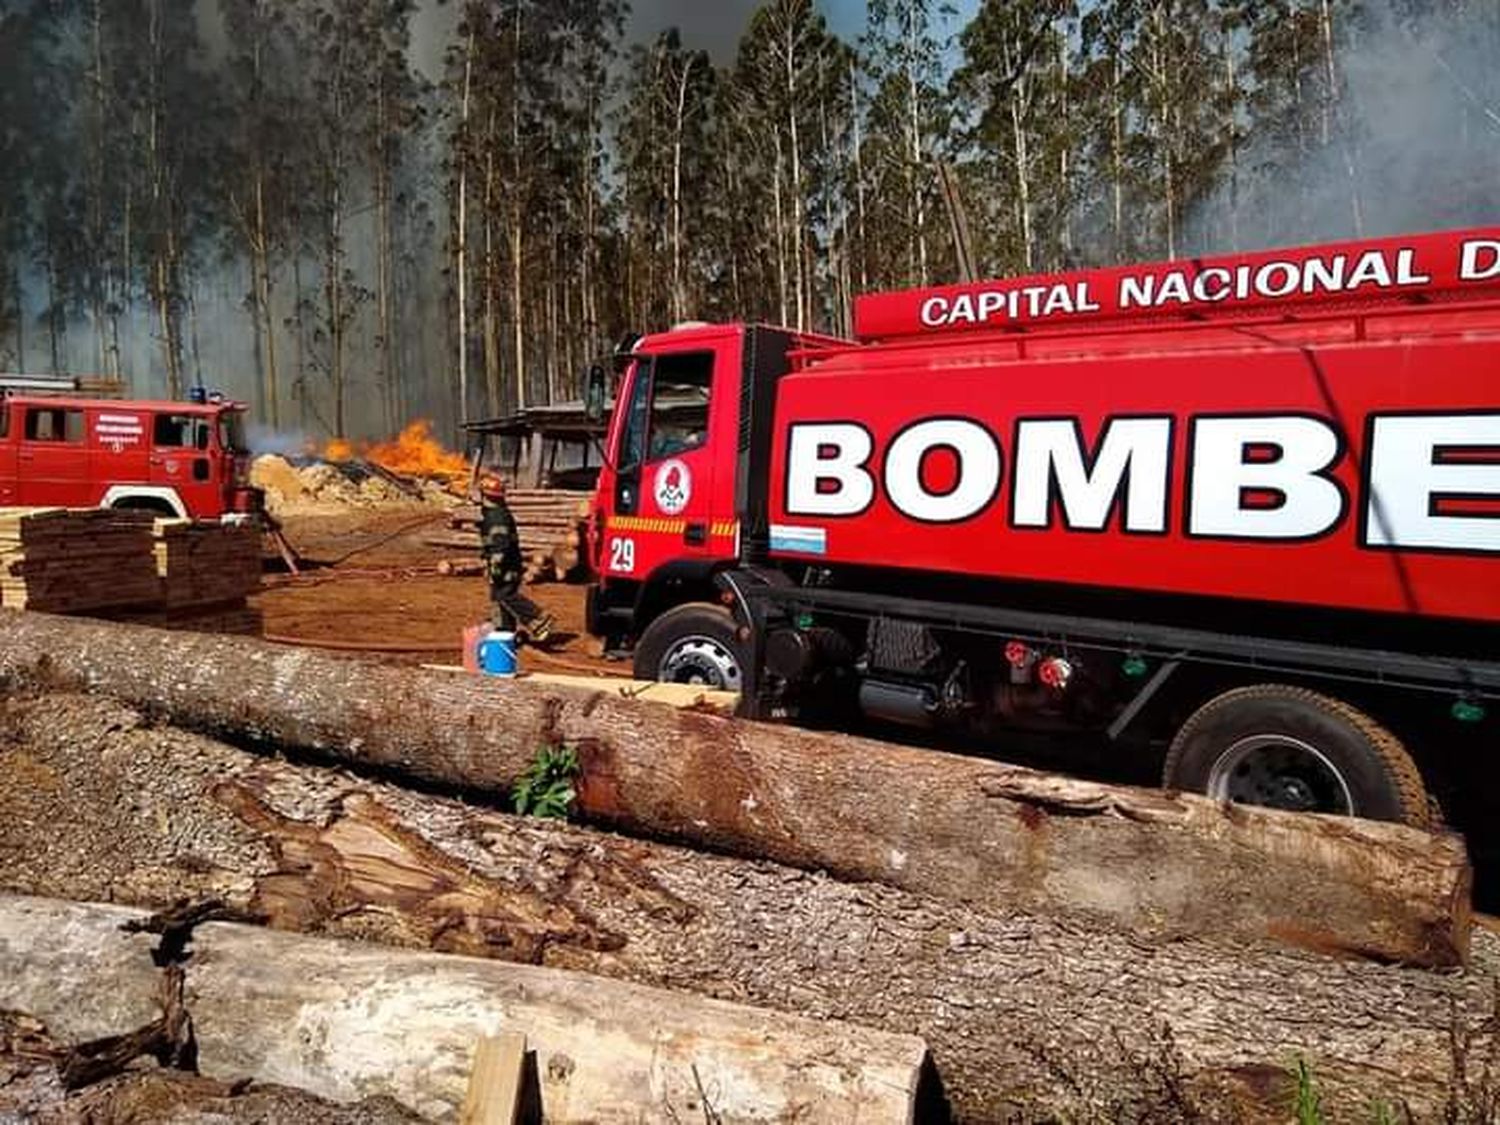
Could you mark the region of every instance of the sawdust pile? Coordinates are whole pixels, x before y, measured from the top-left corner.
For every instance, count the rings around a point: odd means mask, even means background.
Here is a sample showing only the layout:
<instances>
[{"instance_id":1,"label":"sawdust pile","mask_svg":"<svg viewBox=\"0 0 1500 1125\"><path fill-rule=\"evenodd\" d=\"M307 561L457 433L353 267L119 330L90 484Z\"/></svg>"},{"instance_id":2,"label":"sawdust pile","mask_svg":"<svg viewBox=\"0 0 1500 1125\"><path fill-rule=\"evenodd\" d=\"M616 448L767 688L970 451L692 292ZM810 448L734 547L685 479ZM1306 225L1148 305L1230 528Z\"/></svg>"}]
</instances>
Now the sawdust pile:
<instances>
[{"instance_id":1,"label":"sawdust pile","mask_svg":"<svg viewBox=\"0 0 1500 1125\"><path fill-rule=\"evenodd\" d=\"M459 502L447 482L429 479L413 481L409 489L386 477L319 461L299 467L279 455L268 454L256 458L251 467L251 484L264 490L268 510L275 516L337 513L344 510L416 505L451 506Z\"/></svg>"}]
</instances>

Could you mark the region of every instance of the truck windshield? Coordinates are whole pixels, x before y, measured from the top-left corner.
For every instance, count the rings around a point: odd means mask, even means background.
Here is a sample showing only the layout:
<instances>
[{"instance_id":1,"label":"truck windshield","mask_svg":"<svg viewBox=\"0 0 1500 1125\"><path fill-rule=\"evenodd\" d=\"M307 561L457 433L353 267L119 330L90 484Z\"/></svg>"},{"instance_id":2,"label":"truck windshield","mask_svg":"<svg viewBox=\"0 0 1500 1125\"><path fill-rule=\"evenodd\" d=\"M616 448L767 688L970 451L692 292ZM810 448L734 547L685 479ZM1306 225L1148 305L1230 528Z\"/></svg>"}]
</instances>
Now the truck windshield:
<instances>
[{"instance_id":1,"label":"truck windshield","mask_svg":"<svg viewBox=\"0 0 1500 1125\"><path fill-rule=\"evenodd\" d=\"M239 411L225 411L219 415L219 439L221 447L227 451L239 453L247 452L243 414Z\"/></svg>"}]
</instances>

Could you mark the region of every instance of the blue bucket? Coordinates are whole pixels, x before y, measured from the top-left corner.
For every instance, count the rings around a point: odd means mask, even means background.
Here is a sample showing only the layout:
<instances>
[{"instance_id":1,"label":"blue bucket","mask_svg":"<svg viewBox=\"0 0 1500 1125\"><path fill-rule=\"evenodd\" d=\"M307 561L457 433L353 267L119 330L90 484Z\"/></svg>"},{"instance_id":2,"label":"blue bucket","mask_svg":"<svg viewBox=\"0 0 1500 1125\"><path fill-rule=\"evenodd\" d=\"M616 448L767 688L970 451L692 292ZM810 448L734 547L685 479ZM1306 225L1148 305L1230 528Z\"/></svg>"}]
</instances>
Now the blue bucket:
<instances>
[{"instance_id":1,"label":"blue bucket","mask_svg":"<svg viewBox=\"0 0 1500 1125\"><path fill-rule=\"evenodd\" d=\"M500 677L513 677L517 670L517 653L515 633L508 631L491 631L478 645L478 661L481 672L486 675Z\"/></svg>"}]
</instances>

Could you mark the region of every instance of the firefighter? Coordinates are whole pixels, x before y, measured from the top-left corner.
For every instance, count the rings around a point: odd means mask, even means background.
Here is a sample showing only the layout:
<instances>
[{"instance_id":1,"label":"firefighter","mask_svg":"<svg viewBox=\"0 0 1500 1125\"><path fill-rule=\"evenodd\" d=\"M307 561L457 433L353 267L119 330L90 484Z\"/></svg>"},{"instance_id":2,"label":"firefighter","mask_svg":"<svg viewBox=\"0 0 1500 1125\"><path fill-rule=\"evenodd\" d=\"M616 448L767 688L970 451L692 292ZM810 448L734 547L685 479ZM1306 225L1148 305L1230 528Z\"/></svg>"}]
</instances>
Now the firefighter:
<instances>
[{"instance_id":1,"label":"firefighter","mask_svg":"<svg viewBox=\"0 0 1500 1125\"><path fill-rule=\"evenodd\" d=\"M493 606L493 625L498 630L515 632L519 641L540 643L548 639L554 624L553 619L521 592L523 565L519 536L513 516L505 500L505 485L497 475L485 474L479 483L482 511L480 527L482 546Z\"/></svg>"}]
</instances>

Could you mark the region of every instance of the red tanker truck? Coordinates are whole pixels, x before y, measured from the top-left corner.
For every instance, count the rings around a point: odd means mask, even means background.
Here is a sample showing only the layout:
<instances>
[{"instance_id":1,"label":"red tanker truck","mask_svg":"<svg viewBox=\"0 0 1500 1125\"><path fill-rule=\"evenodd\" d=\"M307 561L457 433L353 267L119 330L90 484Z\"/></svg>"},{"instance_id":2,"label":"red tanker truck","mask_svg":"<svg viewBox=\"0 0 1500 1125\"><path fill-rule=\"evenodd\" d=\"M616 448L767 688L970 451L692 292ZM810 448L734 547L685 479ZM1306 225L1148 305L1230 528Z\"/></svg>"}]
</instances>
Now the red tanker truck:
<instances>
[{"instance_id":1,"label":"red tanker truck","mask_svg":"<svg viewBox=\"0 0 1500 1125\"><path fill-rule=\"evenodd\" d=\"M1091 732L1115 754L1156 752L1168 786L1235 801L1425 824L1431 813L1427 782L1467 746L1494 746L1500 642L1500 227L863 296L856 304L854 342L757 325L690 325L637 339L617 357L621 376L589 538L598 578L589 595L589 629L633 650L636 676L740 689L747 715L828 724L875 720L956 733L999 750L1010 731Z\"/></svg>"}]
</instances>

